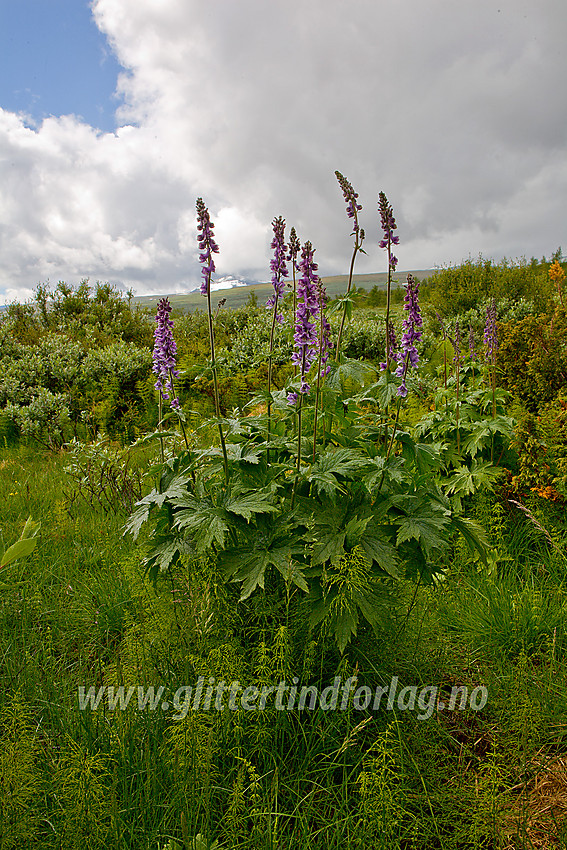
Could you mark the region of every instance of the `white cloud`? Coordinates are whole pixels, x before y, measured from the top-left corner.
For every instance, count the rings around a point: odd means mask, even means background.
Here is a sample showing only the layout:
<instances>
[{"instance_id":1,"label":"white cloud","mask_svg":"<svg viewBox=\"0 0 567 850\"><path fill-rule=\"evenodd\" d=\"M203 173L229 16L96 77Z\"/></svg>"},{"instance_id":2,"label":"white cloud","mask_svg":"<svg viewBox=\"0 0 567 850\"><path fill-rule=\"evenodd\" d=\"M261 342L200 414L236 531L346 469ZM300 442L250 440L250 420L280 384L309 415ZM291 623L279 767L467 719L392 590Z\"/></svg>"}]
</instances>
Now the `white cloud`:
<instances>
[{"instance_id":1,"label":"white cloud","mask_svg":"<svg viewBox=\"0 0 567 850\"><path fill-rule=\"evenodd\" d=\"M385 257L378 247L377 192L385 190L398 220L400 267L423 268L477 254L509 256L549 254L566 239L563 230L567 183L567 91L564 86L567 58L561 42L567 20L567 6L558 0L477 0L474 4L449 0L406 0L402 3L338 0L237 0L93 0L93 15L125 70L118 80L120 129L103 135L71 116L50 119L33 128L20 116L0 111L0 289L23 293L47 277L75 281L85 276L120 281L140 292L175 291L198 282L194 203L198 195L209 205L220 248L217 265L220 274L236 273L268 279L272 218L280 214L316 247L321 273L338 273L347 267L350 251L349 223L333 170L340 169L359 191L368 255L357 270L383 270Z\"/></svg>"}]
</instances>

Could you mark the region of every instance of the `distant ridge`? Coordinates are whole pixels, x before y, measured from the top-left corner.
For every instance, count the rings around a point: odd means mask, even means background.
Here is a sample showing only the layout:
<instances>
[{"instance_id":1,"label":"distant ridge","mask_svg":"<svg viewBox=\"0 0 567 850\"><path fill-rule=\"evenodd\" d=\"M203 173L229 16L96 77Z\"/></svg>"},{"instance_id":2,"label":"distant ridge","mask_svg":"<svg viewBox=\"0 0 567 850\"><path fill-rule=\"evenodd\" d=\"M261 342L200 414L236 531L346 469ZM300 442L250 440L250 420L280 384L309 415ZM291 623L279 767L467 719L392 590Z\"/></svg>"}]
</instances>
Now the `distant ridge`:
<instances>
[{"instance_id":1,"label":"distant ridge","mask_svg":"<svg viewBox=\"0 0 567 850\"><path fill-rule=\"evenodd\" d=\"M214 309L222 298L226 299L226 307L234 309L244 305L248 300L252 291L254 291L260 305L265 304L273 291L271 282L255 281L237 276L227 275L214 281L215 288L211 295ZM206 301L198 287L183 294L173 294L167 295L173 308L188 312L197 309L206 310ZM385 289L387 282L387 271L377 273L353 275L353 286L370 291L374 286ZM329 296L333 298L345 292L348 281L348 275L334 275L321 278ZM393 277L394 285L402 285L405 281L408 273L421 280L431 276L435 270L427 270L397 271ZM160 299L167 296L157 295L134 296L133 303L142 307L155 308ZM227 288L216 288L221 283L228 284Z\"/></svg>"}]
</instances>

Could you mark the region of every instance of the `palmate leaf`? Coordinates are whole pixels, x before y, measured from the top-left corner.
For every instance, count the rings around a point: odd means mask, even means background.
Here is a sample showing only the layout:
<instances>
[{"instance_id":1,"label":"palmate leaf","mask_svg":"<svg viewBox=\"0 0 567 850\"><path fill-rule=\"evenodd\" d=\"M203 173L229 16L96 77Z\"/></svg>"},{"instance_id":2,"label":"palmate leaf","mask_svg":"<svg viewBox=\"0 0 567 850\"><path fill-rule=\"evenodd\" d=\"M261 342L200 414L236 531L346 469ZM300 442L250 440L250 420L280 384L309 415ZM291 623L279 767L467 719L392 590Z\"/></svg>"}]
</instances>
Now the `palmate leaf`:
<instances>
[{"instance_id":1,"label":"palmate leaf","mask_svg":"<svg viewBox=\"0 0 567 850\"><path fill-rule=\"evenodd\" d=\"M324 492L330 496L337 490L345 492L336 475L345 478L352 478L360 471L369 465L368 459L358 455L351 450L342 448L328 448L312 467L307 477L308 481L313 483L319 492Z\"/></svg>"},{"instance_id":2,"label":"palmate leaf","mask_svg":"<svg viewBox=\"0 0 567 850\"><path fill-rule=\"evenodd\" d=\"M406 515L394 519L398 529L396 542L398 546L406 541L415 540L419 543L428 557L447 548L448 543L446 533L450 520L450 512L440 505L419 496L408 495L393 498L392 502L403 510Z\"/></svg>"},{"instance_id":3,"label":"palmate leaf","mask_svg":"<svg viewBox=\"0 0 567 850\"><path fill-rule=\"evenodd\" d=\"M402 435L397 435L397 439L402 443L402 455L409 461L413 461L417 469L420 474L428 473L435 470L440 469L443 464L440 452L441 444L437 443L417 443L411 438L409 434L405 433Z\"/></svg>"},{"instance_id":4,"label":"palmate leaf","mask_svg":"<svg viewBox=\"0 0 567 850\"><path fill-rule=\"evenodd\" d=\"M337 645L341 655L353 636L357 634L358 620L358 611L356 607L344 607L333 613L331 617L331 628L334 634Z\"/></svg>"},{"instance_id":5,"label":"palmate leaf","mask_svg":"<svg viewBox=\"0 0 567 850\"><path fill-rule=\"evenodd\" d=\"M299 565L293 561L294 550L290 544L273 545L267 544L263 546L256 545L227 549L219 555L219 562L225 574L233 580L242 582L241 601L247 599L257 587L264 588L265 571L270 566L274 566L280 573L286 582L291 582L305 591L309 589Z\"/></svg>"},{"instance_id":6,"label":"palmate leaf","mask_svg":"<svg viewBox=\"0 0 567 850\"><path fill-rule=\"evenodd\" d=\"M327 562L336 563L344 555L344 545L346 534L345 530L327 525L318 524L315 528L313 533L312 558L312 565L322 564Z\"/></svg>"},{"instance_id":7,"label":"palmate leaf","mask_svg":"<svg viewBox=\"0 0 567 850\"><path fill-rule=\"evenodd\" d=\"M248 489L237 484L225 490L221 484L215 495L215 502L209 494L199 499L189 494L177 499L172 500L172 505L175 510L175 528L188 532L197 550L202 553L212 548L223 549L226 544L226 538L231 528L239 528L243 517L249 523L253 516L272 513L277 510L273 503L274 497L271 489L262 491Z\"/></svg>"},{"instance_id":8,"label":"palmate leaf","mask_svg":"<svg viewBox=\"0 0 567 850\"><path fill-rule=\"evenodd\" d=\"M358 360L346 358L341 354L339 364L330 363L331 370L326 379L326 385L338 392L342 393L350 382L362 387L376 374L376 370L371 365Z\"/></svg>"},{"instance_id":9,"label":"palmate leaf","mask_svg":"<svg viewBox=\"0 0 567 850\"><path fill-rule=\"evenodd\" d=\"M142 527L148 519L150 515L150 504L144 504L139 507L133 512L124 525L124 534L129 533L133 535L134 542L136 542Z\"/></svg>"},{"instance_id":10,"label":"palmate leaf","mask_svg":"<svg viewBox=\"0 0 567 850\"><path fill-rule=\"evenodd\" d=\"M349 552L358 545L365 535L366 529L373 516L369 513L365 516L354 516L345 525L345 547Z\"/></svg>"},{"instance_id":11,"label":"palmate leaf","mask_svg":"<svg viewBox=\"0 0 567 850\"><path fill-rule=\"evenodd\" d=\"M397 399L398 384L392 373L384 371L377 382L373 384L356 398L361 403L373 402L379 406L381 410L385 410L389 405Z\"/></svg>"},{"instance_id":12,"label":"palmate leaf","mask_svg":"<svg viewBox=\"0 0 567 850\"><path fill-rule=\"evenodd\" d=\"M154 583L158 574L166 571L171 565L175 563L181 552L181 547L179 541L174 538L163 542L154 547L149 555L145 560L145 567Z\"/></svg>"},{"instance_id":13,"label":"palmate leaf","mask_svg":"<svg viewBox=\"0 0 567 850\"><path fill-rule=\"evenodd\" d=\"M286 582L290 582L307 591L307 583L299 565L295 560L297 555L303 555L305 546L299 532L300 525L297 521L294 511L274 517L266 514L258 515L255 525L243 526L241 531L242 543L237 546L232 546L219 553L219 563L226 577L234 581L243 581L241 600L247 599L257 587L264 588L264 577L266 569L271 566L278 570Z\"/></svg>"},{"instance_id":14,"label":"palmate leaf","mask_svg":"<svg viewBox=\"0 0 567 850\"><path fill-rule=\"evenodd\" d=\"M370 624L375 632L376 632L381 620L385 617L388 607L384 601L376 594L370 591L355 591L353 594L353 600L357 605L365 618Z\"/></svg>"},{"instance_id":15,"label":"palmate leaf","mask_svg":"<svg viewBox=\"0 0 567 850\"><path fill-rule=\"evenodd\" d=\"M253 464L257 464L260 462L263 452L260 446L247 443L230 443L226 445L228 459L232 461L239 461ZM221 448L217 450L219 457L222 453Z\"/></svg>"},{"instance_id":16,"label":"palmate leaf","mask_svg":"<svg viewBox=\"0 0 567 850\"><path fill-rule=\"evenodd\" d=\"M381 484L383 489L392 483L401 484L405 476L405 462L403 458L392 455L387 459L380 455L368 461L368 471L362 475L362 481L370 493L374 493L378 486Z\"/></svg>"},{"instance_id":17,"label":"palmate leaf","mask_svg":"<svg viewBox=\"0 0 567 850\"><path fill-rule=\"evenodd\" d=\"M452 516L452 524L463 536L469 547L473 552L477 551L484 564L488 564L488 556L492 547L484 529L477 523L469 518L460 516Z\"/></svg>"},{"instance_id":18,"label":"palmate leaf","mask_svg":"<svg viewBox=\"0 0 567 850\"><path fill-rule=\"evenodd\" d=\"M203 553L215 546L223 549L229 529L225 510L214 505L209 497L199 500L192 497L187 497L178 501L174 524L177 529L188 532L197 551Z\"/></svg>"},{"instance_id":19,"label":"palmate leaf","mask_svg":"<svg viewBox=\"0 0 567 850\"><path fill-rule=\"evenodd\" d=\"M462 446L463 452L468 453L474 458L479 451L488 446L492 437L492 432L487 421L482 421L475 424L471 431L464 440Z\"/></svg>"},{"instance_id":20,"label":"palmate leaf","mask_svg":"<svg viewBox=\"0 0 567 850\"><path fill-rule=\"evenodd\" d=\"M501 475L502 471L500 468L492 466L490 462L480 462L475 459L472 463L470 469L466 466L462 466L456 470L450 479L446 488L446 492L461 496L469 495L483 488L491 488L495 479Z\"/></svg>"},{"instance_id":21,"label":"palmate leaf","mask_svg":"<svg viewBox=\"0 0 567 850\"><path fill-rule=\"evenodd\" d=\"M361 539L359 544L370 561L393 578L400 578L402 574L400 558L396 549L390 540L388 534L391 527L380 526L373 519L366 528L365 533Z\"/></svg>"},{"instance_id":22,"label":"palmate leaf","mask_svg":"<svg viewBox=\"0 0 567 850\"><path fill-rule=\"evenodd\" d=\"M309 531L306 538L312 545L312 565L316 566L328 562L335 563L343 556L346 531L344 526L345 512L345 506L328 499L324 499L322 505L318 506L307 501L302 505L304 513L299 515L303 517L303 522L309 525Z\"/></svg>"},{"instance_id":23,"label":"palmate leaf","mask_svg":"<svg viewBox=\"0 0 567 850\"><path fill-rule=\"evenodd\" d=\"M273 503L273 494L270 492L248 491L243 488L236 487L229 492L223 502L223 507L228 511L243 517L249 521L254 514L260 514L273 513L277 511L277 507Z\"/></svg>"},{"instance_id":24,"label":"palmate leaf","mask_svg":"<svg viewBox=\"0 0 567 850\"><path fill-rule=\"evenodd\" d=\"M246 600L258 586L264 590L264 582L265 572L270 562L267 550L260 551L250 550L230 550L223 553L221 559L221 566L227 565L229 557L237 557L239 566L233 580L242 582L242 587L240 601Z\"/></svg>"}]
</instances>

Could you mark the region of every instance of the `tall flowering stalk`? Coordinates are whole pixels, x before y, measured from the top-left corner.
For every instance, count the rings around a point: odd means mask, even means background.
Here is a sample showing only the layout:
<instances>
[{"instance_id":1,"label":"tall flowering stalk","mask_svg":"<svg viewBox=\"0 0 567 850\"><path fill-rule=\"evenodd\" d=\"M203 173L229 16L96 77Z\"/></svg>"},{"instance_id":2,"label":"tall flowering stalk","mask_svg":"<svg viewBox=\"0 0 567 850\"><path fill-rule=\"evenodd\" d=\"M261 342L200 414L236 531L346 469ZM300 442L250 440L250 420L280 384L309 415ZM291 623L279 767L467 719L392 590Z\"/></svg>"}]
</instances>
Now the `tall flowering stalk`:
<instances>
[{"instance_id":1,"label":"tall flowering stalk","mask_svg":"<svg viewBox=\"0 0 567 850\"><path fill-rule=\"evenodd\" d=\"M286 262L287 247L285 243L285 220L280 216L273 220L272 225L274 234L271 245L274 252L274 256L270 263L272 274L273 295L269 298L266 306L269 308L273 307L273 315L270 335L268 369L268 438L269 440L271 417L271 396L273 349L276 321L282 323L283 315L278 312L279 301L283 298L285 283L288 272Z\"/></svg>"},{"instance_id":2,"label":"tall flowering stalk","mask_svg":"<svg viewBox=\"0 0 567 850\"><path fill-rule=\"evenodd\" d=\"M358 193L355 192L351 184L339 171L335 171L335 175L338 181L346 203L347 216L353 220L353 230L351 235L354 237L354 245L350 265L347 290L345 298L348 298L351 289L355 260L358 252L364 253L362 246L365 236L364 230L360 227L358 219L358 212L363 208L358 202ZM342 335L347 313L348 302L346 302L344 308L337 338L336 351L335 359L338 360Z\"/></svg>"},{"instance_id":3,"label":"tall flowering stalk","mask_svg":"<svg viewBox=\"0 0 567 850\"><path fill-rule=\"evenodd\" d=\"M292 362L298 365L301 378L300 394L304 394L310 392L310 387L306 381L306 375L317 355L317 345L318 341L317 328L314 321L319 313L319 304L318 291L319 279L317 274L318 264L314 262L314 249L308 240L302 248L301 260L299 266L302 274L298 282L298 300L295 317L294 350L292 357Z\"/></svg>"},{"instance_id":4,"label":"tall flowering stalk","mask_svg":"<svg viewBox=\"0 0 567 850\"><path fill-rule=\"evenodd\" d=\"M285 243L285 220L280 216L273 219L272 226L274 235L271 243L271 247L274 251L274 256L270 263L270 267L272 272L272 284L274 289L274 293L268 300L266 306L268 308L274 307L274 317L280 324L283 320L283 316L277 310L279 302L283 297L284 293L285 282L288 272L286 263L287 257L287 247Z\"/></svg>"},{"instance_id":5,"label":"tall flowering stalk","mask_svg":"<svg viewBox=\"0 0 567 850\"><path fill-rule=\"evenodd\" d=\"M319 401L322 393L321 381L328 373L330 367L326 364L333 347L331 343L331 327L325 315L324 310L328 300L326 292L319 278L318 285L319 311L318 363L313 435L313 451L312 455L313 463L315 463L316 451L317 425L319 405Z\"/></svg>"},{"instance_id":6,"label":"tall flowering stalk","mask_svg":"<svg viewBox=\"0 0 567 850\"><path fill-rule=\"evenodd\" d=\"M391 284L392 271L395 271L398 261L397 257L392 252L392 245L399 245L399 237L393 233L397 228L392 206L390 205L384 192L380 192L378 205L381 219L381 225L383 233L383 237L379 244L381 248L387 249L388 265L387 292L386 315L386 368L390 369L390 356L391 344L389 335L390 331Z\"/></svg>"},{"instance_id":7,"label":"tall flowering stalk","mask_svg":"<svg viewBox=\"0 0 567 850\"><path fill-rule=\"evenodd\" d=\"M408 392L406 383L408 368L417 368L419 361L419 355L415 344L421 339L423 322L418 300L419 292L419 283L408 272L406 286L406 293L404 301L404 309L406 315L402 323L403 334L401 338L400 349L397 356L397 363L396 376L401 378L401 382L397 392L398 402L395 421L387 453L388 458L392 450L399 419L402 400L407 397Z\"/></svg>"},{"instance_id":8,"label":"tall flowering stalk","mask_svg":"<svg viewBox=\"0 0 567 850\"><path fill-rule=\"evenodd\" d=\"M474 385L474 380L475 376L474 369L474 364L477 359L476 347L475 342L474 332L473 328L472 323L469 323L469 334L468 338L469 352L469 358L471 362L473 387Z\"/></svg>"},{"instance_id":9,"label":"tall flowering stalk","mask_svg":"<svg viewBox=\"0 0 567 850\"><path fill-rule=\"evenodd\" d=\"M497 316L496 303L494 297L486 311L486 321L484 335L484 340L486 359L489 366L492 391L492 415L494 419L496 415L496 354L498 350L497 321Z\"/></svg>"},{"instance_id":10,"label":"tall flowering stalk","mask_svg":"<svg viewBox=\"0 0 567 850\"><path fill-rule=\"evenodd\" d=\"M159 301L155 320L157 325L154 332L155 343L153 353L153 363L152 370L157 377L155 388L158 392L158 407L159 431L162 426L162 408L163 400L169 400L171 408L177 412L186 446L189 448L180 408L180 403L174 388L174 380L179 374L176 368L176 359L177 349L173 334L174 323L170 316L172 308L169 299L165 297ZM164 449L163 438L160 436L162 463L164 459Z\"/></svg>"},{"instance_id":11,"label":"tall flowering stalk","mask_svg":"<svg viewBox=\"0 0 567 850\"><path fill-rule=\"evenodd\" d=\"M456 388L456 416L457 438L457 450L460 455L460 434L459 427L460 405L460 370L463 359L461 351L462 338L458 318L455 327L455 333L453 341L454 353L453 361L455 364Z\"/></svg>"},{"instance_id":12,"label":"tall flowering stalk","mask_svg":"<svg viewBox=\"0 0 567 850\"><path fill-rule=\"evenodd\" d=\"M176 367L176 345L173 335L173 320L169 317L172 309L169 299L165 297L159 301L155 320L157 325L154 332L155 343L153 353L153 363L152 370L157 377L155 388L160 393L160 400L170 400L171 409L179 410L180 403L174 389L174 378L178 377L178 371Z\"/></svg>"},{"instance_id":13,"label":"tall flowering stalk","mask_svg":"<svg viewBox=\"0 0 567 850\"><path fill-rule=\"evenodd\" d=\"M290 231L289 244L289 251L286 259L291 265L293 285L293 314L295 318L297 306L297 288L296 273L299 268L297 261L297 258L301 249L301 244L294 227L292 227ZM294 365L294 374L297 375L297 365Z\"/></svg>"},{"instance_id":14,"label":"tall flowering stalk","mask_svg":"<svg viewBox=\"0 0 567 850\"><path fill-rule=\"evenodd\" d=\"M296 406L298 419L297 468L292 498L292 506L295 498L295 488L300 469L301 457L302 417L302 403L303 395L308 394L311 388L307 381L306 377L310 367L322 350L317 331L315 321L320 311L319 278L317 274L318 265L314 260L314 250L310 242L306 241L302 249L301 260L299 265L301 276L298 282L298 299L295 317L294 350L292 356L292 362L298 366L300 377L300 393L294 392L288 394L288 404Z\"/></svg>"},{"instance_id":15,"label":"tall flowering stalk","mask_svg":"<svg viewBox=\"0 0 567 850\"><path fill-rule=\"evenodd\" d=\"M212 254L218 253L219 249L214 239L213 229L214 225L210 220L209 213L202 198L198 198L196 202L197 218L198 244L200 252L199 259L202 265L203 280L201 286L201 293L207 297L210 348L211 352L211 363L214 385L215 408L223 457L226 482L229 478L227 451L220 418L220 409L217 370L216 369L214 337L211 304L211 276L215 269L215 265Z\"/></svg>"},{"instance_id":16,"label":"tall flowering stalk","mask_svg":"<svg viewBox=\"0 0 567 850\"><path fill-rule=\"evenodd\" d=\"M414 279L412 275L407 274L406 293L404 300L404 308L406 315L402 323L403 334L401 340L400 351L397 358L398 364L395 375L402 378L397 394L404 399L407 395L406 379L408 368L417 368L419 361L419 357L416 344L422 337L422 329L423 323L418 300L419 292L419 282Z\"/></svg>"}]
</instances>

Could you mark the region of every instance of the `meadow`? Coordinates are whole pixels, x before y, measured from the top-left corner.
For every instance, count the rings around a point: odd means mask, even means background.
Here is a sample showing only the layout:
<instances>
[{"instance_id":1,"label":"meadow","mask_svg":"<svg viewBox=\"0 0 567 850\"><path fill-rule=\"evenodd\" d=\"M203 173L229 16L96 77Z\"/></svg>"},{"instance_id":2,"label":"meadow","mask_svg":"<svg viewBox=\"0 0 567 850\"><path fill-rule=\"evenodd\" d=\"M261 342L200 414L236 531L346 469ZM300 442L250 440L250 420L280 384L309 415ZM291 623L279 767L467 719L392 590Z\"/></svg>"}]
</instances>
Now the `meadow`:
<instances>
[{"instance_id":1,"label":"meadow","mask_svg":"<svg viewBox=\"0 0 567 850\"><path fill-rule=\"evenodd\" d=\"M461 850L567 847L567 611L565 607L567 462L567 351L561 251L548 261L470 261L419 280L411 274L395 295L395 218L381 194L382 241L389 271L381 281L352 274L362 243L357 195L339 174L353 233L351 272L328 300L319 284L311 244L284 240L284 220L274 220L271 306L247 295L245 304L219 307L210 292L215 234L204 204L197 204L206 311L161 301L156 312L126 300L107 284L38 288L34 303L9 305L1 320L0 471L2 550L0 613L0 848L199 850L230 848L407 848Z\"/></svg>"}]
</instances>

